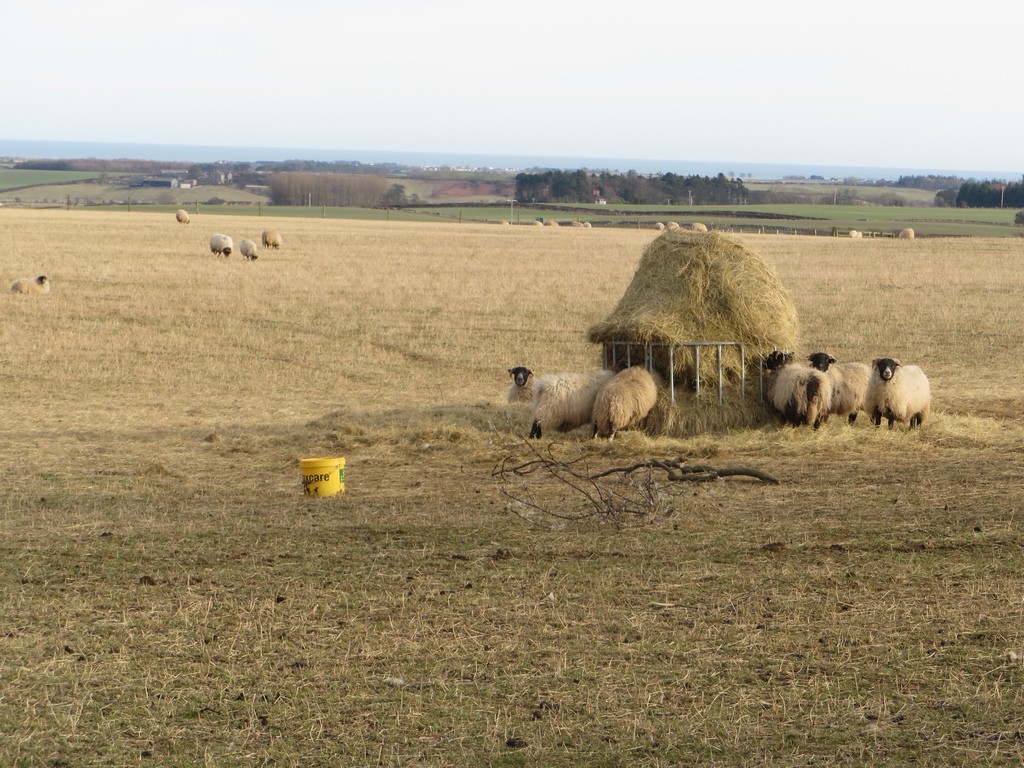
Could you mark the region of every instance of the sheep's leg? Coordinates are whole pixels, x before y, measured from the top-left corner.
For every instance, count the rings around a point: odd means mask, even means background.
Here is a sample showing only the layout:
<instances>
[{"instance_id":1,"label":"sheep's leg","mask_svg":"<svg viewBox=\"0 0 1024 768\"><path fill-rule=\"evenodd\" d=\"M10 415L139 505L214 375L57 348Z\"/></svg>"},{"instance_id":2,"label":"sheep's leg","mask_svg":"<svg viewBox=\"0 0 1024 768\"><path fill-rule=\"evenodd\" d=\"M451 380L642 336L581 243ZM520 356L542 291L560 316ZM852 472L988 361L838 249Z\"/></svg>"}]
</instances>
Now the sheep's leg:
<instances>
[{"instance_id":1,"label":"sheep's leg","mask_svg":"<svg viewBox=\"0 0 1024 768\"><path fill-rule=\"evenodd\" d=\"M857 414L858 413L854 412L848 415L848 423L851 425L855 423L857 416Z\"/></svg>"},{"instance_id":2,"label":"sheep's leg","mask_svg":"<svg viewBox=\"0 0 1024 768\"><path fill-rule=\"evenodd\" d=\"M538 439L542 437L542 432L540 424L537 420L532 423L531 430L529 436L532 439Z\"/></svg>"},{"instance_id":3,"label":"sheep's leg","mask_svg":"<svg viewBox=\"0 0 1024 768\"><path fill-rule=\"evenodd\" d=\"M880 409L875 409L872 414L872 420L876 428L880 427L882 415Z\"/></svg>"},{"instance_id":4,"label":"sheep's leg","mask_svg":"<svg viewBox=\"0 0 1024 768\"><path fill-rule=\"evenodd\" d=\"M895 418L891 413L888 417L888 427L890 430L893 429Z\"/></svg>"}]
</instances>

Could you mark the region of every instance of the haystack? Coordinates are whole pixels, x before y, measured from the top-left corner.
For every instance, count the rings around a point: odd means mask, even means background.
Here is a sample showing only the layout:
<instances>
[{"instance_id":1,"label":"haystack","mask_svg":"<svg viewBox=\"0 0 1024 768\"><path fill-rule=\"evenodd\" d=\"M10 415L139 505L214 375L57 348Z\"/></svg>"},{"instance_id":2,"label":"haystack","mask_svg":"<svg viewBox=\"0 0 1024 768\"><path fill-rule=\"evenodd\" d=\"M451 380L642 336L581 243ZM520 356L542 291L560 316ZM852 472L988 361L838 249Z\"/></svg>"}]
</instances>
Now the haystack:
<instances>
[{"instance_id":1,"label":"haystack","mask_svg":"<svg viewBox=\"0 0 1024 768\"><path fill-rule=\"evenodd\" d=\"M630 285L609 317L590 328L587 336L621 361L627 355L632 362L643 361L649 348L654 369L675 381L675 405L661 397L646 426L649 432L679 436L759 423L769 417L759 395L759 358L775 349L795 349L798 339L798 321L793 301L768 263L740 243L715 232L702 233L678 229L659 236L646 248ZM718 348L701 348L699 371L690 342L735 342L742 346L746 357L742 359L737 345L721 347L724 404L719 403ZM746 380L746 390L741 392L740 382Z\"/></svg>"}]
</instances>

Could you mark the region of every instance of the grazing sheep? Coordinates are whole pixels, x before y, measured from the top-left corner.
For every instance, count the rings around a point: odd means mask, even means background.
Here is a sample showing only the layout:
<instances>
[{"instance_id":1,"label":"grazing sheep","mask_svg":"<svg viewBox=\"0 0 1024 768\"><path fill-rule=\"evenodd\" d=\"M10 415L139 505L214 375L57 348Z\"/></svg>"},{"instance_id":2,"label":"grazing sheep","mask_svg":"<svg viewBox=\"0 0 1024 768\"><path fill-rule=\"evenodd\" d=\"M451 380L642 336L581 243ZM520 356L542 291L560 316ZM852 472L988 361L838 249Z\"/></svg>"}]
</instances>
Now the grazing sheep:
<instances>
[{"instance_id":1,"label":"grazing sheep","mask_svg":"<svg viewBox=\"0 0 1024 768\"><path fill-rule=\"evenodd\" d=\"M44 294L50 292L50 283L48 279L45 275L41 275L34 278L20 278L12 283L9 290L13 294L30 294L35 293Z\"/></svg>"},{"instance_id":2,"label":"grazing sheep","mask_svg":"<svg viewBox=\"0 0 1024 768\"><path fill-rule=\"evenodd\" d=\"M862 233L857 230L851 229L849 232L849 237L855 239L862 239Z\"/></svg>"},{"instance_id":3,"label":"grazing sheep","mask_svg":"<svg viewBox=\"0 0 1024 768\"><path fill-rule=\"evenodd\" d=\"M696 222L691 225L691 230L697 232L706 232L709 230L705 224L698 222Z\"/></svg>"},{"instance_id":4,"label":"grazing sheep","mask_svg":"<svg viewBox=\"0 0 1024 768\"><path fill-rule=\"evenodd\" d=\"M267 248L279 249L283 244L283 239L280 231L264 230L262 233L262 245Z\"/></svg>"},{"instance_id":5,"label":"grazing sheep","mask_svg":"<svg viewBox=\"0 0 1024 768\"><path fill-rule=\"evenodd\" d=\"M915 239L915 233L914 229L910 228L904 228L899 232L898 237L900 239Z\"/></svg>"},{"instance_id":6,"label":"grazing sheep","mask_svg":"<svg viewBox=\"0 0 1024 768\"><path fill-rule=\"evenodd\" d=\"M864 409L864 402L870 375L870 366L858 362L838 363L834 357L824 352L818 352L810 355L808 359L812 367L827 374L832 381L832 396L829 412L840 417L846 416L850 425L855 422L858 412Z\"/></svg>"},{"instance_id":7,"label":"grazing sheep","mask_svg":"<svg viewBox=\"0 0 1024 768\"><path fill-rule=\"evenodd\" d=\"M231 237L221 234L213 234L210 239L210 251L216 255L230 256L233 249L233 241Z\"/></svg>"},{"instance_id":8,"label":"grazing sheep","mask_svg":"<svg viewBox=\"0 0 1024 768\"><path fill-rule=\"evenodd\" d=\"M653 408L657 400L659 386L665 386L659 374L648 372L643 366L634 366L625 369L613 376L600 390L595 400L592 415L594 430L594 437L606 437L610 440L614 438L617 431L637 427Z\"/></svg>"},{"instance_id":9,"label":"grazing sheep","mask_svg":"<svg viewBox=\"0 0 1024 768\"><path fill-rule=\"evenodd\" d=\"M872 369L866 396L864 410L869 413L876 427L880 426L882 418L887 418L890 430L896 420L912 428L920 425L930 412L931 401L930 384L922 369L915 365L903 365L900 360L891 358L879 358L872 361Z\"/></svg>"},{"instance_id":10,"label":"grazing sheep","mask_svg":"<svg viewBox=\"0 0 1024 768\"><path fill-rule=\"evenodd\" d=\"M782 415L784 421L794 426L808 424L817 429L828 417L832 394L832 383L828 376L817 370L794 361L792 352L774 351L765 358L763 364L770 375L766 392L769 403Z\"/></svg>"},{"instance_id":11,"label":"grazing sheep","mask_svg":"<svg viewBox=\"0 0 1024 768\"><path fill-rule=\"evenodd\" d=\"M656 222L654 226L654 229L658 231L662 231L665 229L665 225L661 222Z\"/></svg>"},{"instance_id":12,"label":"grazing sheep","mask_svg":"<svg viewBox=\"0 0 1024 768\"><path fill-rule=\"evenodd\" d=\"M669 221L666 225L666 230L676 230L680 229L680 225L674 221Z\"/></svg>"},{"instance_id":13,"label":"grazing sheep","mask_svg":"<svg viewBox=\"0 0 1024 768\"><path fill-rule=\"evenodd\" d=\"M512 378L512 382L509 387L507 395L507 399L509 403L520 402L528 402L532 400L533 394L533 373L529 368L522 366L517 366L508 369L508 373Z\"/></svg>"},{"instance_id":14,"label":"grazing sheep","mask_svg":"<svg viewBox=\"0 0 1024 768\"><path fill-rule=\"evenodd\" d=\"M245 239L241 241L239 248L242 255L245 260L256 260L258 257L258 249L256 243L250 239Z\"/></svg>"},{"instance_id":15,"label":"grazing sheep","mask_svg":"<svg viewBox=\"0 0 1024 768\"><path fill-rule=\"evenodd\" d=\"M184 224L190 224L190 215L186 210L182 209L178 209L176 213L176 218L177 222Z\"/></svg>"},{"instance_id":16,"label":"grazing sheep","mask_svg":"<svg viewBox=\"0 0 1024 768\"><path fill-rule=\"evenodd\" d=\"M573 373L546 375L534 379L534 393L532 401L530 438L541 438L544 430L567 432L592 422L593 405L600 389L616 372L609 370L598 370L590 373Z\"/></svg>"}]
</instances>

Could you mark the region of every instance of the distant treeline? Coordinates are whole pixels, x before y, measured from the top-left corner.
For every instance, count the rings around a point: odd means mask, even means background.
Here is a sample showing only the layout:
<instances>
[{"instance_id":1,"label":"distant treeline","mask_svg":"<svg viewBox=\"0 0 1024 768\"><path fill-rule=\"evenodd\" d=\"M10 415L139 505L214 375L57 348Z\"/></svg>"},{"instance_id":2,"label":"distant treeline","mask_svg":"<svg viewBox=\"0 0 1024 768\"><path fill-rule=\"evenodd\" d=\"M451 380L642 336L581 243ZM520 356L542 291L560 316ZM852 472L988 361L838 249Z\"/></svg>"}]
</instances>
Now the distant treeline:
<instances>
[{"instance_id":1,"label":"distant treeline","mask_svg":"<svg viewBox=\"0 0 1024 768\"><path fill-rule=\"evenodd\" d=\"M299 172L282 172L271 175L269 182L271 201L277 205L299 205L357 207L371 207L379 205L388 188L388 181L380 176L360 174L319 173Z\"/></svg>"},{"instance_id":2,"label":"distant treeline","mask_svg":"<svg viewBox=\"0 0 1024 768\"><path fill-rule=\"evenodd\" d=\"M570 171L548 170L542 172L518 174L515 178L515 196L520 202L553 203L586 203L599 202L635 204L736 204L746 202L748 191L741 180L729 178L720 173L717 177L683 176L672 173L645 175L631 171L621 175L604 172L595 174L582 170Z\"/></svg>"},{"instance_id":3,"label":"distant treeline","mask_svg":"<svg viewBox=\"0 0 1024 768\"><path fill-rule=\"evenodd\" d=\"M962 178L953 176L927 175L909 175L907 176L900 176L898 181L895 183L895 187L918 189L934 191L951 190L957 190L964 181Z\"/></svg>"},{"instance_id":4,"label":"distant treeline","mask_svg":"<svg viewBox=\"0 0 1024 768\"><path fill-rule=\"evenodd\" d=\"M964 182L960 187L956 197L956 205L960 207L983 208L1024 208L1024 178L1020 183L1005 183L1001 181Z\"/></svg>"}]
</instances>

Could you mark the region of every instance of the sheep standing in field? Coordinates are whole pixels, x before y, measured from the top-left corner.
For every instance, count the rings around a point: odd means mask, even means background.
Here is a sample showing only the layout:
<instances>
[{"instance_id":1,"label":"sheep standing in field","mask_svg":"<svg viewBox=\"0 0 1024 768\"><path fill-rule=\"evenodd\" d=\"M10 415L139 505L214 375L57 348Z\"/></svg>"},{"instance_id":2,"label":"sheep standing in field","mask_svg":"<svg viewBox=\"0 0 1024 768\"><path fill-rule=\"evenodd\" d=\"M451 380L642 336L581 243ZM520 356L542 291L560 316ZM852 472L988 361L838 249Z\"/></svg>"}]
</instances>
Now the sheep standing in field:
<instances>
[{"instance_id":1,"label":"sheep standing in field","mask_svg":"<svg viewBox=\"0 0 1024 768\"><path fill-rule=\"evenodd\" d=\"M533 372L528 368L524 366L517 366L508 369L508 373L512 378L512 382L508 388L507 399L508 403L521 402L530 402L533 397Z\"/></svg>"},{"instance_id":2,"label":"sheep standing in field","mask_svg":"<svg viewBox=\"0 0 1024 768\"><path fill-rule=\"evenodd\" d=\"M243 239L240 244L239 248L242 255L245 260L256 260L258 257L258 249L256 243L250 239Z\"/></svg>"},{"instance_id":3,"label":"sheep standing in field","mask_svg":"<svg viewBox=\"0 0 1024 768\"><path fill-rule=\"evenodd\" d=\"M20 278L14 281L10 287L11 294L45 294L50 292L50 282L45 275L41 275L34 278Z\"/></svg>"},{"instance_id":4,"label":"sheep standing in field","mask_svg":"<svg viewBox=\"0 0 1024 768\"><path fill-rule=\"evenodd\" d=\"M817 429L828 417L832 394L832 381L822 372L794 361L793 352L774 351L764 358L763 366L770 373L766 393L769 402L781 415L785 422L794 426L808 424Z\"/></svg>"},{"instance_id":5,"label":"sheep standing in field","mask_svg":"<svg viewBox=\"0 0 1024 768\"><path fill-rule=\"evenodd\" d=\"M808 360L812 367L825 373L832 381L832 397L829 409L830 414L847 417L849 424L853 424L859 411L864 409L864 403L871 369L867 364L856 362L838 363L834 357L824 352L819 352L809 355Z\"/></svg>"},{"instance_id":6,"label":"sheep standing in field","mask_svg":"<svg viewBox=\"0 0 1024 768\"><path fill-rule=\"evenodd\" d=\"M863 237L862 232L854 229L849 230L849 237L855 239L860 239Z\"/></svg>"},{"instance_id":7,"label":"sheep standing in field","mask_svg":"<svg viewBox=\"0 0 1024 768\"><path fill-rule=\"evenodd\" d=\"M633 366L616 373L600 390L595 400L592 415L594 430L594 437L606 437L610 440L614 438L617 431L637 427L649 413L657 401L658 389L664 382L659 374L650 372L641 366Z\"/></svg>"},{"instance_id":8,"label":"sheep standing in field","mask_svg":"<svg viewBox=\"0 0 1024 768\"><path fill-rule=\"evenodd\" d=\"M283 244L283 239L280 231L264 230L262 233L262 245L267 248L279 249Z\"/></svg>"},{"instance_id":9,"label":"sheep standing in field","mask_svg":"<svg viewBox=\"0 0 1024 768\"><path fill-rule=\"evenodd\" d=\"M878 358L873 361L871 373L866 395L864 408L870 415L876 427L880 426L882 418L886 418L891 430L895 421L907 424L909 429L920 425L930 412L931 401L930 384L922 369L915 365L903 365L900 360L891 358Z\"/></svg>"},{"instance_id":10,"label":"sheep standing in field","mask_svg":"<svg viewBox=\"0 0 1024 768\"><path fill-rule=\"evenodd\" d=\"M210 239L210 249L213 254L218 255L222 255L226 257L230 255L234 247L232 238L222 234L213 234Z\"/></svg>"},{"instance_id":11,"label":"sheep standing in field","mask_svg":"<svg viewBox=\"0 0 1024 768\"><path fill-rule=\"evenodd\" d=\"M591 422L594 402L601 388L615 373L610 370L598 370L590 373L570 373L540 376L534 379L534 393L532 401L530 438L541 438L545 430L567 432Z\"/></svg>"},{"instance_id":12,"label":"sheep standing in field","mask_svg":"<svg viewBox=\"0 0 1024 768\"><path fill-rule=\"evenodd\" d=\"M915 232L913 228L904 228L899 232L898 237L900 239L915 239Z\"/></svg>"},{"instance_id":13,"label":"sheep standing in field","mask_svg":"<svg viewBox=\"0 0 1024 768\"><path fill-rule=\"evenodd\" d=\"M176 213L176 219L178 223L186 224L190 224L190 215L186 210L182 209L178 209Z\"/></svg>"},{"instance_id":14,"label":"sheep standing in field","mask_svg":"<svg viewBox=\"0 0 1024 768\"><path fill-rule=\"evenodd\" d=\"M698 222L696 222L691 225L691 230L697 232L706 232L709 230L705 224Z\"/></svg>"}]
</instances>

